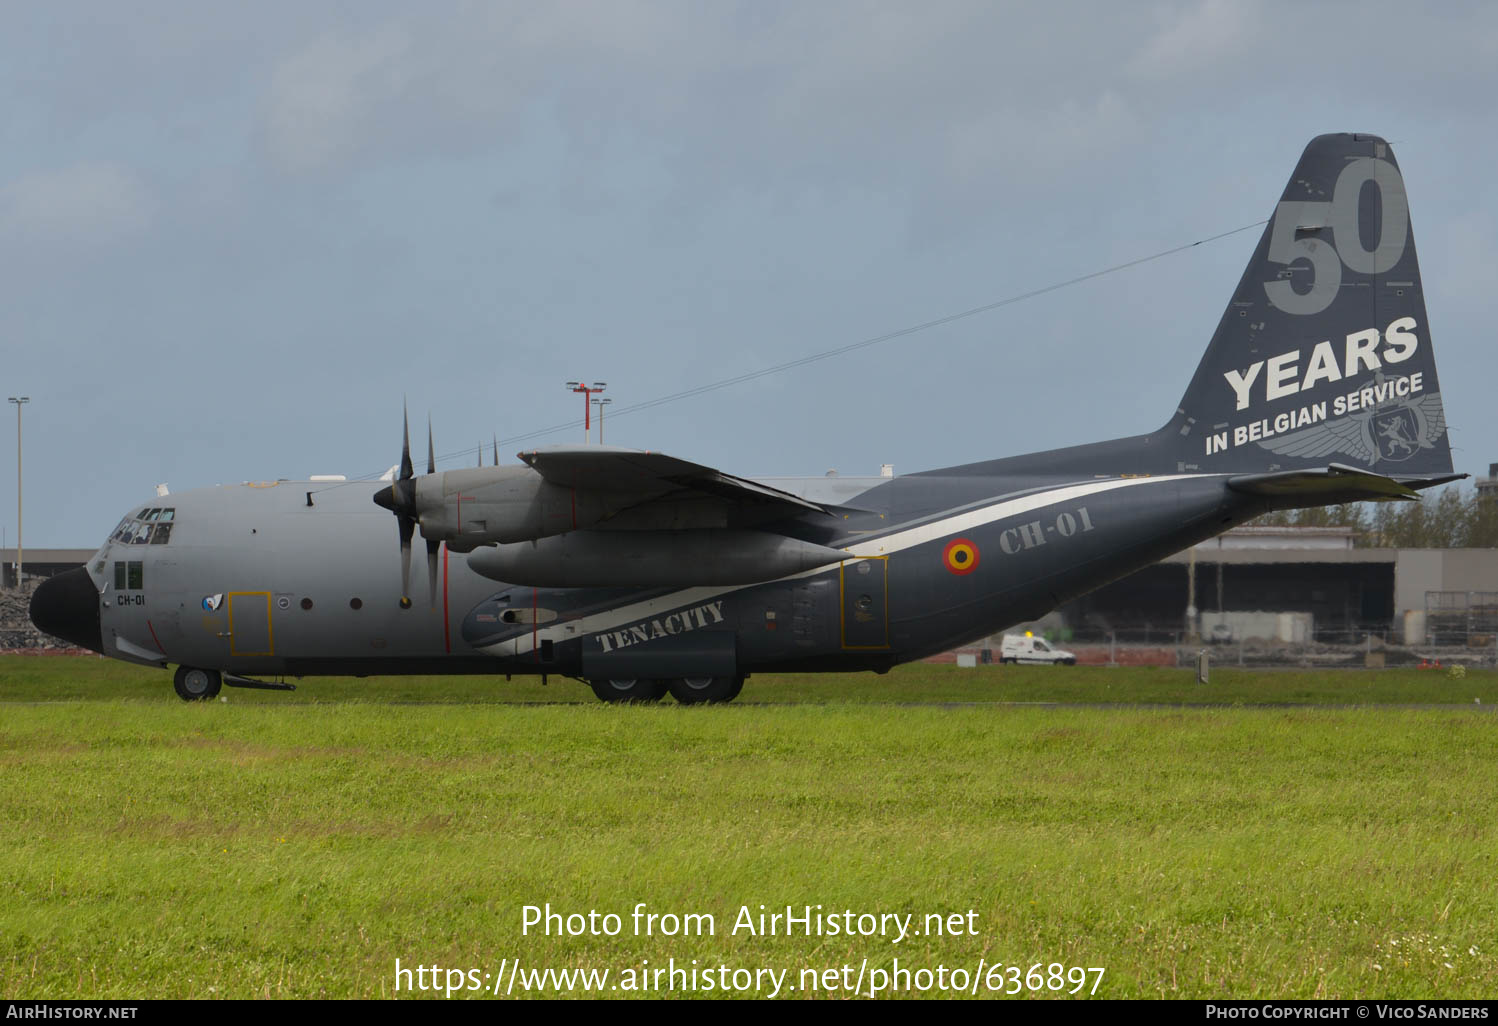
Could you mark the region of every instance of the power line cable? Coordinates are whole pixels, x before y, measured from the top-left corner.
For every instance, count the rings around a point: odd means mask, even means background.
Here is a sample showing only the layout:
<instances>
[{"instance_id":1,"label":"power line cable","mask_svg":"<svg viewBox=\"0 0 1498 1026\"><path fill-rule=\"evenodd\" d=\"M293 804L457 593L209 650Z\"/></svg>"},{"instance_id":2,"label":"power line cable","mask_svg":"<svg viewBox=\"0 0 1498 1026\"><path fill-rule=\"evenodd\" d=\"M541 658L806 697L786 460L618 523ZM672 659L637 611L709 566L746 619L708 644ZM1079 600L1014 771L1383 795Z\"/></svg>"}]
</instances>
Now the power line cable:
<instances>
[{"instance_id":1,"label":"power line cable","mask_svg":"<svg viewBox=\"0 0 1498 1026\"><path fill-rule=\"evenodd\" d=\"M611 418L642 411L804 366L908 336L985 313L1138 266L1265 225L1268 219L1264 219L1184 244L1014 295L1003 299L777 364L628 405L613 407L610 412ZM500 440L500 444L508 445L576 428L582 422L571 421L522 433ZM459 458L470 459L475 451L464 449L438 456L438 463ZM367 480L381 476L384 470L353 479Z\"/></svg>"}]
</instances>

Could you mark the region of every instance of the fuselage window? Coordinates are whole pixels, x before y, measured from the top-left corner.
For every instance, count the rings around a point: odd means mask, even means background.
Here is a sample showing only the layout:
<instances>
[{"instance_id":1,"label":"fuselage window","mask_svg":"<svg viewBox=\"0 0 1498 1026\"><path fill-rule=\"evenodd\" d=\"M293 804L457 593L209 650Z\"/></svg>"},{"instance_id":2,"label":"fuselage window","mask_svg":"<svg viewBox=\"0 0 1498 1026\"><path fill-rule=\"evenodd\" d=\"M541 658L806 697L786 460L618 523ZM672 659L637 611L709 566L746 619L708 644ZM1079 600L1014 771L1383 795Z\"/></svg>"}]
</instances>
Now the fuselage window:
<instances>
[{"instance_id":1,"label":"fuselage window","mask_svg":"<svg viewBox=\"0 0 1498 1026\"><path fill-rule=\"evenodd\" d=\"M114 564L114 586L116 590L121 591L125 590L126 584L126 564L122 561L116 561Z\"/></svg>"},{"instance_id":2,"label":"fuselage window","mask_svg":"<svg viewBox=\"0 0 1498 1026\"><path fill-rule=\"evenodd\" d=\"M127 588L131 590L139 590L143 588L143 561L129 561L127 564Z\"/></svg>"}]
</instances>

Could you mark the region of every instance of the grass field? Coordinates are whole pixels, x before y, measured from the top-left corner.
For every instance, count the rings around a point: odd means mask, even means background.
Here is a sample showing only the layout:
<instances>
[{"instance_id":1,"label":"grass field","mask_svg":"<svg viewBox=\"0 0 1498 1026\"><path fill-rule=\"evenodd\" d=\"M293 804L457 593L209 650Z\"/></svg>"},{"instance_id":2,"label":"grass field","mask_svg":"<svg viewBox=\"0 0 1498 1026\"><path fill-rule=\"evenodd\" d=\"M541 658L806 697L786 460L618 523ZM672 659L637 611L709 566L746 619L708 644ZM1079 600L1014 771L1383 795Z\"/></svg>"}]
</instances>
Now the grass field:
<instances>
[{"instance_id":1,"label":"grass field","mask_svg":"<svg viewBox=\"0 0 1498 1026\"><path fill-rule=\"evenodd\" d=\"M309 681L296 695L225 690L228 701L186 706L172 695L166 674L85 658L0 657L0 997L376 996L394 994L396 963L501 973L503 967L611 970L668 965L788 970L784 987L800 988L803 969L966 967L1039 963L1106 967L1098 997L1491 997L1498 993L1498 719L1473 704L1498 702L1493 674L1224 672L1202 688L1185 671L915 666L881 677L751 679L743 698L766 704L712 708L598 706L579 685L470 680ZM729 935L741 905L907 913L975 913L976 935L906 938ZM522 906L548 902L562 912L617 912L619 937L521 935ZM629 913L641 901L653 912L712 914L715 937L634 937ZM1221 702L1220 706L1151 708L1006 705L998 702L1125 703ZM1379 707L1379 703L1452 704L1450 708Z\"/></svg>"},{"instance_id":2,"label":"grass field","mask_svg":"<svg viewBox=\"0 0 1498 1026\"><path fill-rule=\"evenodd\" d=\"M1144 667L987 666L963 670L952 664L912 664L898 667L888 674L792 674L752 677L738 702L747 704L1020 702L1243 705L1498 704L1498 672L1473 669L1456 678L1447 670L1248 670L1213 666L1210 685L1197 685L1193 670ZM553 677L546 687L535 677L414 677L320 678L299 682L296 693L224 688L226 702L283 705L301 703L597 703L590 689L575 680ZM170 672L91 656L0 655L0 702L121 699L176 703Z\"/></svg>"}]
</instances>

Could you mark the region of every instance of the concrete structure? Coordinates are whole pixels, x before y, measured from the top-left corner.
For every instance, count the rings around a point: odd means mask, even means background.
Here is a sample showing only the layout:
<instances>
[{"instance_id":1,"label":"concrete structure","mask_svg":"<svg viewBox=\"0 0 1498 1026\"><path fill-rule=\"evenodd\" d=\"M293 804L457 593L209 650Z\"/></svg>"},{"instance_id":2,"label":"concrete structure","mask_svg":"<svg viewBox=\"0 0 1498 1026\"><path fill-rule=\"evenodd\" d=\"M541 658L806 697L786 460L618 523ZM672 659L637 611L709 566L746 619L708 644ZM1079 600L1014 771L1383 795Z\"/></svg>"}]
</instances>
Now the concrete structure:
<instances>
[{"instance_id":1,"label":"concrete structure","mask_svg":"<svg viewBox=\"0 0 1498 1026\"><path fill-rule=\"evenodd\" d=\"M28 547L24 550L24 572L28 581L52 577L65 571L82 565L96 552L98 548L78 549L36 549ZM17 553L14 548L0 549L0 587L15 588L15 569Z\"/></svg>"},{"instance_id":2,"label":"concrete structure","mask_svg":"<svg viewBox=\"0 0 1498 1026\"><path fill-rule=\"evenodd\" d=\"M1473 481L1479 496L1485 498L1498 497L1498 463L1489 464L1489 472L1487 478L1478 478Z\"/></svg>"}]
</instances>

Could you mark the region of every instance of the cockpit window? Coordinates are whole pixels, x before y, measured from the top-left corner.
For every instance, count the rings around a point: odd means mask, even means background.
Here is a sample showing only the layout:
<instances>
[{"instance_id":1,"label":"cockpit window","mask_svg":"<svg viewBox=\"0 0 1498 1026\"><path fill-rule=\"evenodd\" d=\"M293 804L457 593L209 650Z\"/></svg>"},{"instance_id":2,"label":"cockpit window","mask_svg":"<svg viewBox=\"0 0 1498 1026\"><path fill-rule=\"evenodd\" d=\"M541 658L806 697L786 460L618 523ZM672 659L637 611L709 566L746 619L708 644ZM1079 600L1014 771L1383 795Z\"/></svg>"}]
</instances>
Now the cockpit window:
<instances>
[{"instance_id":1,"label":"cockpit window","mask_svg":"<svg viewBox=\"0 0 1498 1026\"><path fill-rule=\"evenodd\" d=\"M122 520L110 537L111 542L127 545L168 544L171 536L171 528L175 518L175 508L144 508Z\"/></svg>"}]
</instances>

